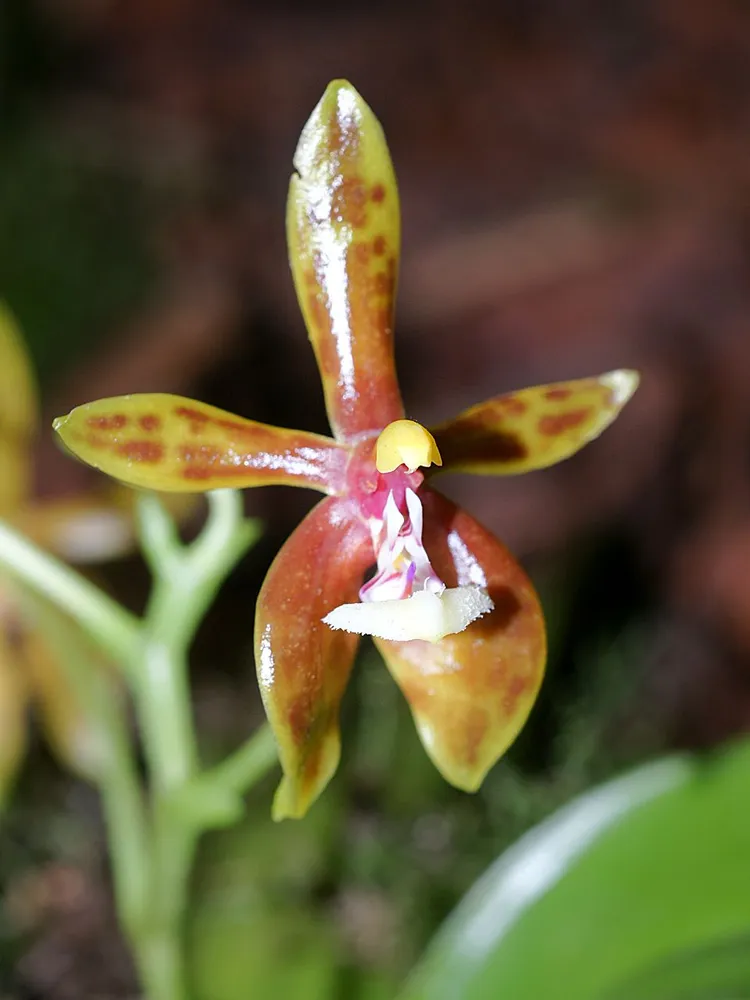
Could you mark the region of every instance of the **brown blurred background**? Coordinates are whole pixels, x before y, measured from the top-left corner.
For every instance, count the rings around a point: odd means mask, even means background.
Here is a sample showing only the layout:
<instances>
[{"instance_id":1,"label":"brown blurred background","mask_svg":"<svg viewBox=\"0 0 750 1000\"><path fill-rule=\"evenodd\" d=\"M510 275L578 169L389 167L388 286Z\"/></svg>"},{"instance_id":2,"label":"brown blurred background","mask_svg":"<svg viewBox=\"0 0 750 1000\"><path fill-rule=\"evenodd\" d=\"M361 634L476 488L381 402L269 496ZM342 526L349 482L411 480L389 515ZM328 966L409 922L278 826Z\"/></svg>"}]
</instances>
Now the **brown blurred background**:
<instances>
[{"instance_id":1,"label":"brown blurred background","mask_svg":"<svg viewBox=\"0 0 750 1000\"><path fill-rule=\"evenodd\" d=\"M552 654L549 679L526 733L476 801L443 789L426 770L400 704L368 655L344 716L350 751L321 857L311 864L292 909L329 922L339 992L300 996L355 996L359 973L389 984L401 975L441 917L489 858L523 828L578 790L632 761L675 747L708 748L750 726L750 9L742 0L657 0L638 2L337 3L264 5L232 0L2 0L0 81L0 292L20 319L41 374L45 420L98 395L153 389L186 393L262 421L326 430L322 400L285 260L284 202L297 135L329 79L345 75L372 105L388 136L403 201L403 251L397 321L397 354L408 413L426 424L507 389L629 366L642 370L642 388L604 438L561 467L506 481L453 477L442 485L507 542L535 575L548 611ZM107 884L94 799L59 776L43 755L33 762L5 834L15 846L2 864L14 902L5 932L10 996L87 996L85 954L119 953L115 934L90 913L107 912ZM248 509L266 522L266 537L223 592L196 653L196 708L208 744L247 733L260 713L252 682L248 610L269 559L314 496L270 489L247 496ZM47 430L39 442L38 489L45 496L78 490L90 474L57 451ZM110 583L130 604L142 603L146 578L134 560L110 570ZM393 792L393 760L381 747L394 713L413 774ZM65 837L25 837L44 807L87 845L73 851ZM27 900L61 872L79 888L37 911ZM129 995L129 972L101 969L100 995ZM61 953L69 958L70 993L47 970ZM429 915L415 915L412 896L430 896ZM312 835L296 830L293 852Z\"/></svg>"}]
</instances>

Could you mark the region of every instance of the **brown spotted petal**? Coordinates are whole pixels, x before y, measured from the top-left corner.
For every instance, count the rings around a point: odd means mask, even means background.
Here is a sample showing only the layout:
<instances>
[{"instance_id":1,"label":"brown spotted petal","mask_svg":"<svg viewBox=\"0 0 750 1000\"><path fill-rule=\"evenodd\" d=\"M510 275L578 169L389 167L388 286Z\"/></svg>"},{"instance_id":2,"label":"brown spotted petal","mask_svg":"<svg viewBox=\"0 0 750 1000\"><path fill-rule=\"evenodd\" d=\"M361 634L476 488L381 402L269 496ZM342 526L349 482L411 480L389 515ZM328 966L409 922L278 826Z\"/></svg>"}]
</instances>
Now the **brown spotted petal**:
<instances>
[{"instance_id":1,"label":"brown spotted petal","mask_svg":"<svg viewBox=\"0 0 750 1000\"><path fill-rule=\"evenodd\" d=\"M306 432L274 427L241 418L207 404L169 394L149 393L103 399L79 407L54 422L54 427L67 448L83 461L128 484L160 491L199 492L228 487L237 488L282 484L308 487L327 493L343 492L348 450L331 439Z\"/></svg>"},{"instance_id":2,"label":"brown spotted petal","mask_svg":"<svg viewBox=\"0 0 750 1000\"><path fill-rule=\"evenodd\" d=\"M330 498L319 503L299 525L276 557L260 592L256 609L255 652L259 683L266 711L277 741L284 776L274 801L274 818L301 817L327 784L337 767L340 754L339 705L345 689L357 647L358 636L328 628L320 620L336 606L356 600L364 571L375 561L369 533L346 500Z\"/></svg>"},{"instance_id":3,"label":"brown spotted petal","mask_svg":"<svg viewBox=\"0 0 750 1000\"><path fill-rule=\"evenodd\" d=\"M527 718L543 678L546 653L544 622L537 596L524 572L504 546L464 511L433 490L423 489L420 493L424 509L424 543L434 569L448 587L476 584L487 589L496 608L461 632L434 643L419 641L399 642L374 640L388 667L408 701L423 745L438 769L449 782L465 791L476 791L488 771L517 736Z\"/></svg>"},{"instance_id":4,"label":"brown spotted petal","mask_svg":"<svg viewBox=\"0 0 750 1000\"><path fill-rule=\"evenodd\" d=\"M344 80L331 82L302 132L293 163L297 171L291 178L287 211L287 239L294 284L322 378L330 424L337 438L351 439L367 431L378 430L404 415L393 362L393 317L400 242L400 216L397 187L388 148L379 122L354 88Z\"/></svg>"},{"instance_id":5,"label":"brown spotted petal","mask_svg":"<svg viewBox=\"0 0 750 1000\"><path fill-rule=\"evenodd\" d=\"M462 471L481 474L515 474L546 467L569 457L605 430L616 417L637 388L639 376L632 370L616 370L597 377L529 388L491 399L465 410L454 419L432 429L443 460L443 470Z\"/></svg>"}]
</instances>

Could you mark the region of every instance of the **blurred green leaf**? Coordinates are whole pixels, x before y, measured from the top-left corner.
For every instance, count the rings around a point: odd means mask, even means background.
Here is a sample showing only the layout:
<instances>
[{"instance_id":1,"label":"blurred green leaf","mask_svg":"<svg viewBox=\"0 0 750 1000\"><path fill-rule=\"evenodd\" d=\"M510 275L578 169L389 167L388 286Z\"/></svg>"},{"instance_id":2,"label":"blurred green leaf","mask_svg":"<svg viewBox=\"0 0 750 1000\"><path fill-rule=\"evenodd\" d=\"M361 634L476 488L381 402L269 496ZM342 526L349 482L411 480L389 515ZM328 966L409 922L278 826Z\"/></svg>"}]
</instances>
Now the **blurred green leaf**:
<instances>
[{"instance_id":1,"label":"blurred green leaf","mask_svg":"<svg viewBox=\"0 0 750 1000\"><path fill-rule=\"evenodd\" d=\"M438 936L404 993L404 1000L530 1000L564 996L566 1000L688 1000L750 997L750 959L731 944L750 934L750 741L706 761L673 757L642 768L580 797L530 832L500 857L470 892Z\"/></svg>"},{"instance_id":2,"label":"blurred green leaf","mask_svg":"<svg viewBox=\"0 0 750 1000\"><path fill-rule=\"evenodd\" d=\"M290 906L272 905L259 899L255 905L245 905L236 909L212 910L199 914L194 921L190 952L195 994L198 1000L244 1000L248 997L303 997L307 1000L327 1000L332 995L337 973L337 960L330 929L316 921L310 912Z\"/></svg>"}]
</instances>

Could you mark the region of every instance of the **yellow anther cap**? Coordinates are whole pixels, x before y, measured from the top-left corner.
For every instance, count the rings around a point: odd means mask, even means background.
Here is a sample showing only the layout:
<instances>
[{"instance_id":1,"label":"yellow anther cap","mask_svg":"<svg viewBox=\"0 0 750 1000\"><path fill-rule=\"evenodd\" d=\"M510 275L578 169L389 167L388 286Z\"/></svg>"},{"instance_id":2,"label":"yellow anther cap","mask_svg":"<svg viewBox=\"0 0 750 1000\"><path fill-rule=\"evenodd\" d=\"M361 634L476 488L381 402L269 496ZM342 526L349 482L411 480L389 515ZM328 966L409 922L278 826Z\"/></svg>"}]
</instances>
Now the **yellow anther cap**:
<instances>
[{"instance_id":1,"label":"yellow anther cap","mask_svg":"<svg viewBox=\"0 0 750 1000\"><path fill-rule=\"evenodd\" d=\"M381 473L392 472L402 464L411 472L420 467L428 467L433 464L442 466L442 459L434 438L430 432L419 423L405 418L391 423L383 430L378 438L376 448L376 468Z\"/></svg>"}]
</instances>

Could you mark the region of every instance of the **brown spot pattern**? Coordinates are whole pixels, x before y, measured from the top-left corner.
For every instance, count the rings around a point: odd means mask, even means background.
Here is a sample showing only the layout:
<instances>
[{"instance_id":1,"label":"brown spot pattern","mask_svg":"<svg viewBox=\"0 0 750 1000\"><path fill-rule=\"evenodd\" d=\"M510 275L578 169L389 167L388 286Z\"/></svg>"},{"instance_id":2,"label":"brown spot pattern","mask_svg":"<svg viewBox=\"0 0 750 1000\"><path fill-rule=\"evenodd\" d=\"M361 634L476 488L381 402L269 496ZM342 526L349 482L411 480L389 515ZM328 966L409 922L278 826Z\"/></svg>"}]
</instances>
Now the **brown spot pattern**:
<instances>
[{"instance_id":1,"label":"brown spot pattern","mask_svg":"<svg viewBox=\"0 0 750 1000\"><path fill-rule=\"evenodd\" d=\"M153 432L159 430L161 427L162 422L160 417L155 414L146 414L139 419L139 424L142 429L147 432Z\"/></svg>"},{"instance_id":2,"label":"brown spot pattern","mask_svg":"<svg viewBox=\"0 0 750 1000\"><path fill-rule=\"evenodd\" d=\"M384 201L386 194L385 186L379 183L373 186L370 197L373 203L379 204Z\"/></svg>"},{"instance_id":3,"label":"brown spot pattern","mask_svg":"<svg viewBox=\"0 0 750 1000\"><path fill-rule=\"evenodd\" d=\"M466 763L472 766L476 765L479 752L488 730L490 721L489 714L485 708L476 705L471 707L466 711L464 719L465 751L464 749Z\"/></svg>"},{"instance_id":4,"label":"brown spot pattern","mask_svg":"<svg viewBox=\"0 0 750 1000\"><path fill-rule=\"evenodd\" d=\"M106 431L123 429L128 423L128 418L123 414L113 414L94 417L89 417L86 421L87 425L98 430Z\"/></svg>"},{"instance_id":5,"label":"brown spot pattern","mask_svg":"<svg viewBox=\"0 0 750 1000\"><path fill-rule=\"evenodd\" d=\"M523 460L527 455L528 449L522 437L514 433L493 428L488 429L482 416L478 414L475 420L468 416L453 424L448 431L436 435L438 445L445 465L449 465L453 461L460 462L469 458L474 462L507 462Z\"/></svg>"},{"instance_id":6,"label":"brown spot pattern","mask_svg":"<svg viewBox=\"0 0 750 1000\"><path fill-rule=\"evenodd\" d=\"M509 415L520 416L526 413L528 406L526 402L515 396L507 396L497 400L495 405L499 412L505 413Z\"/></svg>"},{"instance_id":7,"label":"brown spot pattern","mask_svg":"<svg viewBox=\"0 0 750 1000\"><path fill-rule=\"evenodd\" d=\"M164 456L164 450L162 446L156 442L145 440L132 440L117 445L116 451L121 456L129 460L151 464L155 464L161 462Z\"/></svg>"},{"instance_id":8,"label":"brown spot pattern","mask_svg":"<svg viewBox=\"0 0 750 1000\"><path fill-rule=\"evenodd\" d=\"M567 399L571 396L572 392L569 388L560 388L548 389L544 394L545 398L550 401L563 401Z\"/></svg>"},{"instance_id":9,"label":"brown spot pattern","mask_svg":"<svg viewBox=\"0 0 750 1000\"><path fill-rule=\"evenodd\" d=\"M502 700L502 707L507 716L511 716L515 713L517 704L520 697L529 687L529 683L526 678L516 673L508 679L505 691Z\"/></svg>"},{"instance_id":10,"label":"brown spot pattern","mask_svg":"<svg viewBox=\"0 0 750 1000\"><path fill-rule=\"evenodd\" d=\"M590 407L557 414L549 414L540 418L537 425L540 433L546 436L556 436L581 425L590 415Z\"/></svg>"},{"instance_id":11,"label":"brown spot pattern","mask_svg":"<svg viewBox=\"0 0 750 1000\"><path fill-rule=\"evenodd\" d=\"M392 280L386 272L379 272L375 275L374 282L374 289L376 294L380 296L385 296L391 293L393 284Z\"/></svg>"},{"instance_id":12,"label":"brown spot pattern","mask_svg":"<svg viewBox=\"0 0 750 1000\"><path fill-rule=\"evenodd\" d=\"M358 175L352 176L343 176L335 190L331 199L330 219L333 224L347 223L355 229L363 228L367 224L366 205L367 198L365 188L362 180Z\"/></svg>"},{"instance_id":13,"label":"brown spot pattern","mask_svg":"<svg viewBox=\"0 0 750 1000\"><path fill-rule=\"evenodd\" d=\"M365 266L369 263L371 252L370 246L367 243L361 242L353 244L352 251L358 264Z\"/></svg>"},{"instance_id":14,"label":"brown spot pattern","mask_svg":"<svg viewBox=\"0 0 750 1000\"><path fill-rule=\"evenodd\" d=\"M387 244L386 238L381 234L376 236L373 242L373 251L376 256L383 256L386 250Z\"/></svg>"},{"instance_id":15,"label":"brown spot pattern","mask_svg":"<svg viewBox=\"0 0 750 1000\"><path fill-rule=\"evenodd\" d=\"M175 415L188 420L194 423L207 423L209 418L206 414L199 410L190 407L180 406L175 409Z\"/></svg>"}]
</instances>

